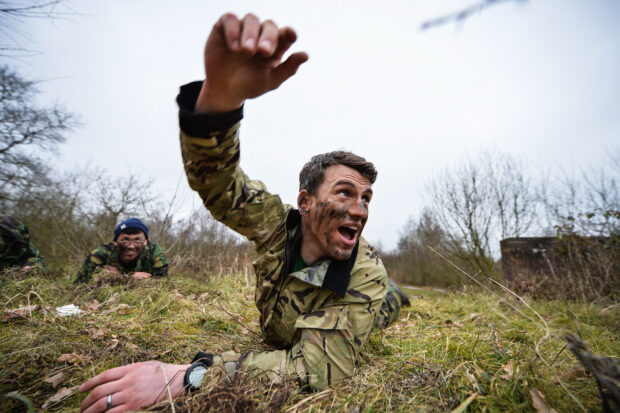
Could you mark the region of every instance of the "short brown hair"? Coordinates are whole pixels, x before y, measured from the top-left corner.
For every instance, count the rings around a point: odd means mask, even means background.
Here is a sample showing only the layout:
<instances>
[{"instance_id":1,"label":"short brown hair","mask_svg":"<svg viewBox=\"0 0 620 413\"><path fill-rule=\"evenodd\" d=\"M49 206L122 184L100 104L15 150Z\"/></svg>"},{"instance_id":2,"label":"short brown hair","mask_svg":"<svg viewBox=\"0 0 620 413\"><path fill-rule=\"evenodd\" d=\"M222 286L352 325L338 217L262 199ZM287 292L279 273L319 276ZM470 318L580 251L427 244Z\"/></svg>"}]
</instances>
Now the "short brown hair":
<instances>
[{"instance_id":1,"label":"short brown hair","mask_svg":"<svg viewBox=\"0 0 620 413\"><path fill-rule=\"evenodd\" d=\"M307 190L310 195L315 195L318 188L323 181L325 172L328 167L338 165L343 165L354 169L367 179L373 184L376 180L377 172L373 164L367 161L362 157L347 151L335 151L313 156L310 161L305 164L299 175L299 190Z\"/></svg>"}]
</instances>

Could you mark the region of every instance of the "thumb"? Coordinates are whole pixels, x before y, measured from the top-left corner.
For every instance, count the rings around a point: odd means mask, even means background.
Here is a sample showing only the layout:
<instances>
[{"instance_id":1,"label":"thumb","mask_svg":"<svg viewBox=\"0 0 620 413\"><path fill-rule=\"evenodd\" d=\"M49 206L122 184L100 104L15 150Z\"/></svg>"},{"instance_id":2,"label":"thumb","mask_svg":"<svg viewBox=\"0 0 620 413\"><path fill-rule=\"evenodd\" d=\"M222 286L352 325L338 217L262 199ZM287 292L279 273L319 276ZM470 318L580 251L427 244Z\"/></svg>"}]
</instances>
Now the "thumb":
<instances>
[{"instance_id":1,"label":"thumb","mask_svg":"<svg viewBox=\"0 0 620 413\"><path fill-rule=\"evenodd\" d=\"M285 61L281 63L272 70L271 75L270 86L270 90L276 89L285 81L296 73L300 65L304 63L309 59L308 55L304 52L298 52L290 55Z\"/></svg>"}]
</instances>

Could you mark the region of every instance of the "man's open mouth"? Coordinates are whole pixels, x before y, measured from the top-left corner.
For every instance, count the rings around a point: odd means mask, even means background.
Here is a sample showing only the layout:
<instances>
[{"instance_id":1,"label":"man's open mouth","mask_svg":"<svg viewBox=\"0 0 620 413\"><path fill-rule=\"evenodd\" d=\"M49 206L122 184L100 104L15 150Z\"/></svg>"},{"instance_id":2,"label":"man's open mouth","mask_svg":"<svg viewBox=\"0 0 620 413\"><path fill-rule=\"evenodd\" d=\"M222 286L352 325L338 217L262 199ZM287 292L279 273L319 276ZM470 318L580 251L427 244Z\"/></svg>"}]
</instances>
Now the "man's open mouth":
<instances>
[{"instance_id":1,"label":"man's open mouth","mask_svg":"<svg viewBox=\"0 0 620 413\"><path fill-rule=\"evenodd\" d=\"M358 231L359 230L355 227L349 226L342 226L338 228L338 230L339 234L346 240L350 241L354 241L357 235Z\"/></svg>"}]
</instances>

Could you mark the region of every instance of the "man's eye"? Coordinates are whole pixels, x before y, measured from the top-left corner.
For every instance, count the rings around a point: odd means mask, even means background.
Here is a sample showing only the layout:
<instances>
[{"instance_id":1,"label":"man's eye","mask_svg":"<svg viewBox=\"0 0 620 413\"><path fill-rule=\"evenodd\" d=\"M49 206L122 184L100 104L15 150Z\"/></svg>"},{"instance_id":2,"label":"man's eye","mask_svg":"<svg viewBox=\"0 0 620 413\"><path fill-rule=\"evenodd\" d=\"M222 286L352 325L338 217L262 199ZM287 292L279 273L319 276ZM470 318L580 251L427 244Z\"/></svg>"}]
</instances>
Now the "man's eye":
<instances>
[{"instance_id":1,"label":"man's eye","mask_svg":"<svg viewBox=\"0 0 620 413\"><path fill-rule=\"evenodd\" d=\"M366 196L362 196L362 201L367 204L370 202L370 197Z\"/></svg>"},{"instance_id":2,"label":"man's eye","mask_svg":"<svg viewBox=\"0 0 620 413\"><path fill-rule=\"evenodd\" d=\"M340 194L344 196L348 196L349 195L349 191L344 189L338 191L338 194Z\"/></svg>"}]
</instances>

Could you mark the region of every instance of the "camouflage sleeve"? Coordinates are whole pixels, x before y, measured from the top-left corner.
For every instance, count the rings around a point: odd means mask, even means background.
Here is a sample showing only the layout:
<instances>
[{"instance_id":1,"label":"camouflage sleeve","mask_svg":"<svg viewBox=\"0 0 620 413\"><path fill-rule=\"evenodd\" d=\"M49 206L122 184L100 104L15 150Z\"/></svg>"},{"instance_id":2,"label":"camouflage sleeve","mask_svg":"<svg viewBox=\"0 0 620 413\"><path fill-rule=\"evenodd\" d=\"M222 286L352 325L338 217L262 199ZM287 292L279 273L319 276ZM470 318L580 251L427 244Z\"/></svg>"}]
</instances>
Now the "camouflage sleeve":
<instances>
[{"instance_id":1,"label":"camouflage sleeve","mask_svg":"<svg viewBox=\"0 0 620 413\"><path fill-rule=\"evenodd\" d=\"M163 277L168 274L169 260L162 247L157 244L152 244L151 254L152 270L151 275L154 277Z\"/></svg>"},{"instance_id":2,"label":"camouflage sleeve","mask_svg":"<svg viewBox=\"0 0 620 413\"><path fill-rule=\"evenodd\" d=\"M209 137L190 137L181 130L181 147L184 164L190 187L200 195L206 208L210 211L214 218L251 240L260 243L267 241L277 225L283 221L290 207L284 205L278 196L269 193L262 182L249 179L239 166L239 123L227 129L209 133Z\"/></svg>"},{"instance_id":3,"label":"camouflage sleeve","mask_svg":"<svg viewBox=\"0 0 620 413\"><path fill-rule=\"evenodd\" d=\"M368 339L387 289L387 273L379 260L377 265L370 265L356 268L347 292L344 298L328 306L298 317L294 325L301 339L289 350L279 350L268 352L252 352L245 354L227 352L214 357L214 366L220 368L231 381L238 371L253 376L267 375L274 383L281 380L286 376L296 378L302 383L319 390L353 374L362 347Z\"/></svg>"},{"instance_id":4,"label":"camouflage sleeve","mask_svg":"<svg viewBox=\"0 0 620 413\"><path fill-rule=\"evenodd\" d=\"M30 242L28 250L29 250L28 256L30 257L26 261L25 265L29 265L34 267L39 270L45 273L47 272L47 267L46 262L41 256L37 248Z\"/></svg>"},{"instance_id":5,"label":"camouflage sleeve","mask_svg":"<svg viewBox=\"0 0 620 413\"><path fill-rule=\"evenodd\" d=\"M110 253L110 249L105 245L103 245L94 250L87 256L80 269L77 276L75 283L84 282L88 282L92 277L96 273L100 271L106 264Z\"/></svg>"},{"instance_id":6,"label":"camouflage sleeve","mask_svg":"<svg viewBox=\"0 0 620 413\"><path fill-rule=\"evenodd\" d=\"M0 268L31 266L46 273L47 270L45 261L41 256L38 250L30 240L30 233L26 225L7 215L0 215Z\"/></svg>"}]
</instances>

